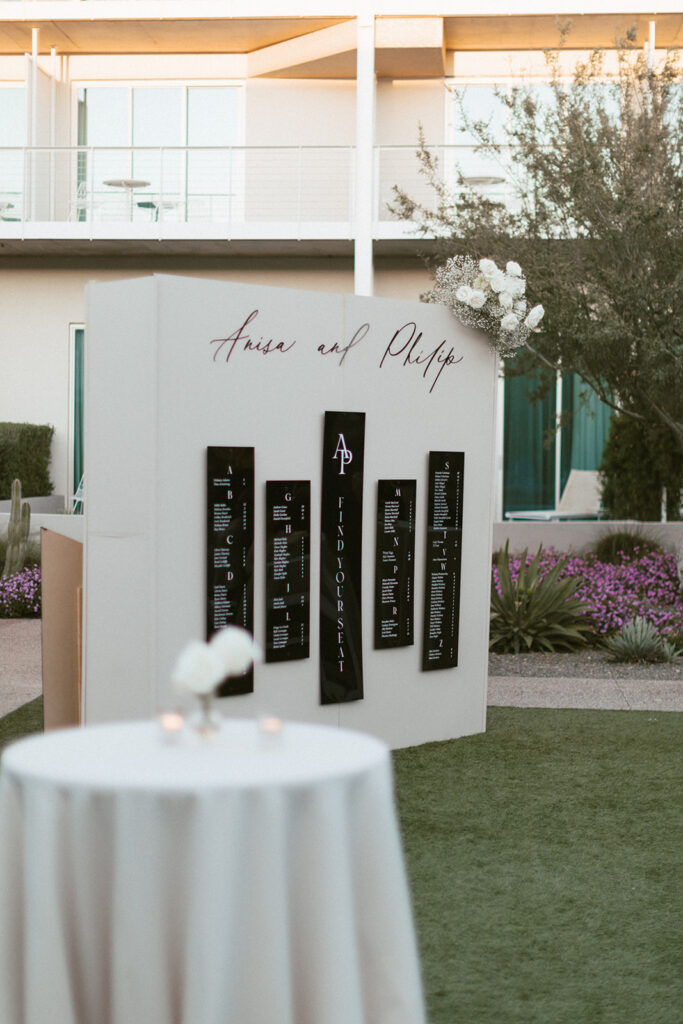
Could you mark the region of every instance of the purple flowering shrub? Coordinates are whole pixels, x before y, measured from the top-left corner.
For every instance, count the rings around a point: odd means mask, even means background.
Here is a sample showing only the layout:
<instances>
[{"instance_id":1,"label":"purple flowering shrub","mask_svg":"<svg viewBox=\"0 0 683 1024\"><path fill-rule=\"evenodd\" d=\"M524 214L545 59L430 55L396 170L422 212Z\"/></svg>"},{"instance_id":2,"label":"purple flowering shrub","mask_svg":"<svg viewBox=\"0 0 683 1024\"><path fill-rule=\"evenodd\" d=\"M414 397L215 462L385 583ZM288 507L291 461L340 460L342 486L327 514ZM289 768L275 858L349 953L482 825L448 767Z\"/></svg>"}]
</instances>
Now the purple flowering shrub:
<instances>
[{"instance_id":1,"label":"purple flowering shrub","mask_svg":"<svg viewBox=\"0 0 683 1024\"><path fill-rule=\"evenodd\" d=\"M588 606L584 613L592 619L598 638L619 630L630 620L639 615L651 623L663 637L670 638L683 636L683 595L678 577L676 555L664 552L640 553L637 548L631 556L624 556L620 564L611 564L599 561L592 553L569 556L558 578L578 577L580 581L575 596ZM540 575L546 575L565 556L551 548L541 550L539 565ZM522 556L511 556L509 561L512 578L517 580ZM493 564L493 583L500 594L498 568ZM533 556L527 554L527 565Z\"/></svg>"},{"instance_id":2,"label":"purple flowering shrub","mask_svg":"<svg viewBox=\"0 0 683 1024\"><path fill-rule=\"evenodd\" d=\"M6 577L0 577L0 618L40 617L42 605L41 594L41 571L39 565L34 564L25 568L19 572Z\"/></svg>"}]
</instances>

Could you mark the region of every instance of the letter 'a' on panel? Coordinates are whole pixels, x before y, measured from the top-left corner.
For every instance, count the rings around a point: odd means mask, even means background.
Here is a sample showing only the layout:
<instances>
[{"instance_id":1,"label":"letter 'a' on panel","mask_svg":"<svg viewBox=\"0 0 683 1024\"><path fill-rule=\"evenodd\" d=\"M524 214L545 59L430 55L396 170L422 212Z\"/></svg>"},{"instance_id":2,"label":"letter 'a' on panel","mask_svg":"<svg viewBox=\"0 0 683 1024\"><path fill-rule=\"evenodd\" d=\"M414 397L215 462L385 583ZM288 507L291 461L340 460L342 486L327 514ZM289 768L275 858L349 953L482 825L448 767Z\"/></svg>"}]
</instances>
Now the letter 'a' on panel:
<instances>
[{"instance_id":1,"label":"letter 'a' on panel","mask_svg":"<svg viewBox=\"0 0 683 1024\"><path fill-rule=\"evenodd\" d=\"M207 462L206 605L206 634L208 639L218 630L227 625L239 625L253 634L254 511L254 447L208 446ZM253 693L253 668L246 673L226 679L216 690L219 697Z\"/></svg>"},{"instance_id":2,"label":"letter 'a' on panel","mask_svg":"<svg viewBox=\"0 0 683 1024\"><path fill-rule=\"evenodd\" d=\"M340 703L363 698L361 585L363 485L365 412L327 412L324 421L321 509L320 630L320 691L322 704Z\"/></svg>"},{"instance_id":3,"label":"letter 'a' on panel","mask_svg":"<svg viewBox=\"0 0 683 1024\"><path fill-rule=\"evenodd\" d=\"M422 661L423 671L457 666L460 605L463 511L464 452L430 451L428 470L428 504L425 573L425 592Z\"/></svg>"},{"instance_id":4,"label":"letter 'a' on panel","mask_svg":"<svg viewBox=\"0 0 683 1024\"><path fill-rule=\"evenodd\" d=\"M309 658L310 589L310 481L266 481L266 576L265 585L266 605L265 662L278 662Z\"/></svg>"},{"instance_id":5,"label":"letter 'a' on panel","mask_svg":"<svg viewBox=\"0 0 683 1024\"><path fill-rule=\"evenodd\" d=\"M414 642L414 574L416 480L378 480L377 490L374 641L375 649L411 646Z\"/></svg>"}]
</instances>

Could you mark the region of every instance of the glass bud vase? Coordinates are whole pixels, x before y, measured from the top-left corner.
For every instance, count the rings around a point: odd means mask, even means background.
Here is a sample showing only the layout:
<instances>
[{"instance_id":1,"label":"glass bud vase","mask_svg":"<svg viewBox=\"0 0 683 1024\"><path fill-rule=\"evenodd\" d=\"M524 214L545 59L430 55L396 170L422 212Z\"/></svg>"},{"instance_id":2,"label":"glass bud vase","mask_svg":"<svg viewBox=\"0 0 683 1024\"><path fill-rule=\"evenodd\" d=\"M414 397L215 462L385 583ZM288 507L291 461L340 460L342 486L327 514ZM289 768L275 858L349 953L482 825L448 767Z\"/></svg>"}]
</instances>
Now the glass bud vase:
<instances>
[{"instance_id":1,"label":"glass bud vase","mask_svg":"<svg viewBox=\"0 0 683 1024\"><path fill-rule=\"evenodd\" d=\"M215 735L220 730L221 722L221 718L214 706L214 691L203 693L197 695L200 706L199 711L193 716L192 723L195 729L201 737L208 738Z\"/></svg>"}]
</instances>

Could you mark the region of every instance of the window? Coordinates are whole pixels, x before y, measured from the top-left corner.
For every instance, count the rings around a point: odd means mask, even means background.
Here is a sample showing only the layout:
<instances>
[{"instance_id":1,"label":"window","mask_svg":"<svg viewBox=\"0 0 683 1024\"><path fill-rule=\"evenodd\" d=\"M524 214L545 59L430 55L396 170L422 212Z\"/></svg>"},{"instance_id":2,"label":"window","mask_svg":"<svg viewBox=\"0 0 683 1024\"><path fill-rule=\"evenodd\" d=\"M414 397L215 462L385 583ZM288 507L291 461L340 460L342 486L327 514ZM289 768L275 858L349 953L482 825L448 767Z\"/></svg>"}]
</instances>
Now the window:
<instances>
[{"instance_id":1,"label":"window","mask_svg":"<svg viewBox=\"0 0 683 1024\"><path fill-rule=\"evenodd\" d=\"M452 174L458 166L467 182L481 189L485 195L495 199L505 199L509 205L514 205L517 190L525 191L525 176L521 168L516 168L512 174L512 153L507 147L508 139L507 129L509 113L502 97L518 87L529 93L542 109L554 103L552 86L548 83L513 83L502 81L494 84L461 84L451 90L450 138L455 147ZM484 124L492 141L504 148L497 157L477 150L479 138L467 125Z\"/></svg>"},{"instance_id":2,"label":"window","mask_svg":"<svg viewBox=\"0 0 683 1024\"><path fill-rule=\"evenodd\" d=\"M237 90L218 87L190 87L187 98L187 145L194 148L187 153L187 191L189 214L194 217L205 215L212 219L231 219L239 184L242 179L242 155L228 150L208 151L199 147L215 146L226 147L234 146L238 135L238 119Z\"/></svg>"},{"instance_id":3,"label":"window","mask_svg":"<svg viewBox=\"0 0 683 1024\"><path fill-rule=\"evenodd\" d=\"M453 98L452 123L452 140L456 148L454 152L454 163L468 183L486 189L489 195L493 189L494 194L500 193L506 177L506 156L501 160L491 155L477 151L479 143L478 137L468 128L468 124L481 123L485 125L493 141L498 144L506 143L506 108L496 92L503 87L492 84L483 85L477 84L457 87L451 94Z\"/></svg>"},{"instance_id":4,"label":"window","mask_svg":"<svg viewBox=\"0 0 683 1024\"><path fill-rule=\"evenodd\" d=\"M128 86L122 87L90 86L79 91L79 145L96 148L86 155L91 164L81 167L79 177L112 211L128 202L133 219L142 220L159 217L221 219L231 216L238 183L243 179L240 170L241 153L233 148L240 142L240 88L235 86ZM115 192L103 182L126 179L148 182L135 190L134 197Z\"/></svg>"},{"instance_id":5,"label":"window","mask_svg":"<svg viewBox=\"0 0 683 1024\"><path fill-rule=\"evenodd\" d=\"M522 376L506 375L504 389L504 440L503 463L504 468L503 497L504 511L551 508L555 507L555 447L546 443L555 424L555 394L551 389L540 402L532 403L528 394L539 384L535 373Z\"/></svg>"},{"instance_id":6,"label":"window","mask_svg":"<svg viewBox=\"0 0 683 1024\"><path fill-rule=\"evenodd\" d=\"M16 220L22 218L24 163L22 151L11 152L4 150L0 156L0 220ZM2 87L0 91L0 137L3 147L23 147L26 143L25 134L26 130L25 91L23 87Z\"/></svg>"},{"instance_id":7,"label":"window","mask_svg":"<svg viewBox=\"0 0 683 1024\"><path fill-rule=\"evenodd\" d=\"M564 374L560 389L551 388L542 400L532 403L529 396L539 384L537 372L521 376L506 375L504 389L504 470L503 503L505 511L551 509L557 506L571 469L594 470L599 468L608 434L612 412L574 373ZM560 432L559 446L553 438L556 416L563 411L572 416Z\"/></svg>"}]
</instances>

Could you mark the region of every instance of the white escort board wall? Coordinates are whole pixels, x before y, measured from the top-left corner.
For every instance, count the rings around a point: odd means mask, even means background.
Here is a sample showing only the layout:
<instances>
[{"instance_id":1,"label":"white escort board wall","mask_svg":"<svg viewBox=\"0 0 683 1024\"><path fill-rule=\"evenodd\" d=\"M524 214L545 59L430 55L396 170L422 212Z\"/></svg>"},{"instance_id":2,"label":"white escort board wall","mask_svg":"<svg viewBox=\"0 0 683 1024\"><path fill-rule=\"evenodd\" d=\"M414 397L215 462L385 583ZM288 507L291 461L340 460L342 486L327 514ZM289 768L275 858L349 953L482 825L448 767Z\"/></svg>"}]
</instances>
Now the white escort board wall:
<instances>
[{"instance_id":1,"label":"white escort board wall","mask_svg":"<svg viewBox=\"0 0 683 1024\"><path fill-rule=\"evenodd\" d=\"M495 358L484 337L461 326L447 309L436 305L162 276L87 286L86 473L87 477L83 718L88 723L149 716L177 701L169 680L174 661L187 641L206 638L206 446L253 446L255 454L254 635L263 647L265 611L265 483L270 480L311 480L310 601L310 658L255 666L253 693L221 699L220 710L228 716L255 717L264 714L365 730L396 748L485 730L495 416ZM324 412L365 412L362 591L364 698L321 706L319 684L320 504ZM421 671L425 582L428 452L465 452L458 667ZM414 646L374 650L375 525L378 479L416 479Z\"/></svg>"}]
</instances>

